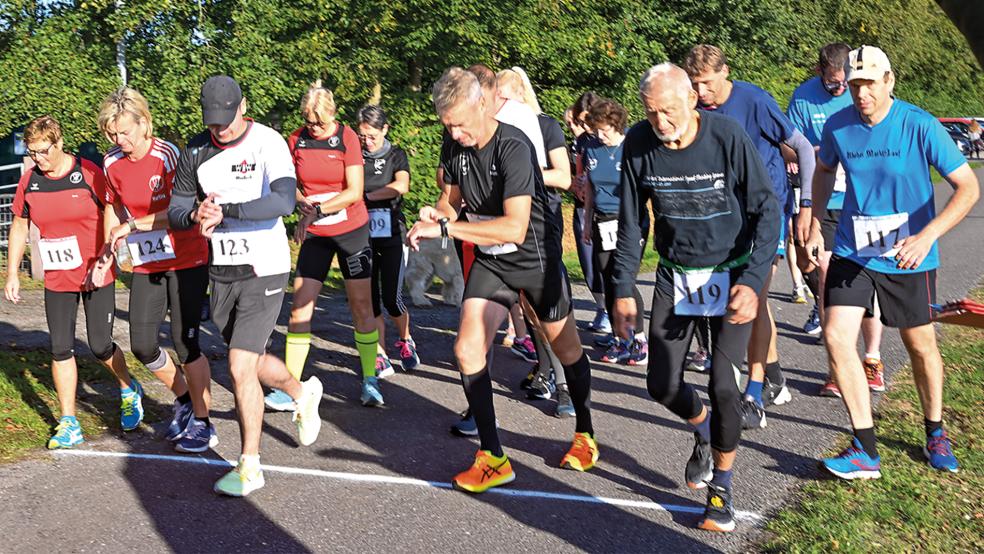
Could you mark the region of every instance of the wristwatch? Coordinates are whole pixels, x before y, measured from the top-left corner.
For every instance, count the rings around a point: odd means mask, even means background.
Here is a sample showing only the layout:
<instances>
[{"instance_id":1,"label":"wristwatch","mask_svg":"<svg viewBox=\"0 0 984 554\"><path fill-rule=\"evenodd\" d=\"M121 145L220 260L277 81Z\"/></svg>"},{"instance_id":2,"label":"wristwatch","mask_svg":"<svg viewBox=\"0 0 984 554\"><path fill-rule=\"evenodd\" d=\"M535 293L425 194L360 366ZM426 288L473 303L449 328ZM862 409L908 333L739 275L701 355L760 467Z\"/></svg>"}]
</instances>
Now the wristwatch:
<instances>
[{"instance_id":1,"label":"wristwatch","mask_svg":"<svg viewBox=\"0 0 984 554\"><path fill-rule=\"evenodd\" d=\"M801 199L800 202L800 207L803 208L812 208L812 200L810 199Z\"/></svg>"},{"instance_id":2,"label":"wristwatch","mask_svg":"<svg viewBox=\"0 0 984 554\"><path fill-rule=\"evenodd\" d=\"M134 218L130 218L127 223L129 228L130 232L134 232L137 230L136 219Z\"/></svg>"},{"instance_id":3,"label":"wristwatch","mask_svg":"<svg viewBox=\"0 0 984 554\"><path fill-rule=\"evenodd\" d=\"M449 219L448 217L443 217L438 220L440 227L442 242L442 249L446 249L449 236L447 225L448 225Z\"/></svg>"}]
</instances>

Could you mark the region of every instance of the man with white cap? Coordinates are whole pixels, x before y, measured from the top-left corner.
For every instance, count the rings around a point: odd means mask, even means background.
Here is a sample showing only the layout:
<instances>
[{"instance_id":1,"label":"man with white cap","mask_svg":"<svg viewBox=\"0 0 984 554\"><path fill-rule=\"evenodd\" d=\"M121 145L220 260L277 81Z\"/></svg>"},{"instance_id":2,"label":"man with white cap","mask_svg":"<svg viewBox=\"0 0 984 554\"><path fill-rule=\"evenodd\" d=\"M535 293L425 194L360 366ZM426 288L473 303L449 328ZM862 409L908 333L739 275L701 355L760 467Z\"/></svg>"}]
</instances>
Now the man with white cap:
<instances>
[{"instance_id":1,"label":"man with white cap","mask_svg":"<svg viewBox=\"0 0 984 554\"><path fill-rule=\"evenodd\" d=\"M203 235L211 240L210 278L212 283L211 304L212 317L229 348L229 362L242 438L241 456L236 467L214 484L214 491L231 496L245 496L265 484L258 457L264 406L261 383L288 393L296 403L294 417L301 445L313 444L322 424L317 410L322 397L322 385L316 376L301 384L290 374L281 360L266 351L280 311L291 264L283 218L295 209L296 178L292 158L285 140L274 130L244 117L246 102L237 81L222 74L209 78L201 88L202 121L209 129L190 139L178 162L168 214L171 227L177 230L197 226Z\"/></svg>"},{"instance_id":2,"label":"man with white cap","mask_svg":"<svg viewBox=\"0 0 984 554\"><path fill-rule=\"evenodd\" d=\"M823 214L835 180L835 168L842 163L847 175L847 190L836 234L825 286L826 319L823 331L833 377L839 387L853 427L853 443L838 456L822 460L826 469L844 479L869 479L881 476L870 402L870 390L855 346L863 316L871 311L877 297L883 324L898 328L910 359L924 415L927 439L924 452L932 468L957 472L958 464L942 424L943 365L932 323L936 273L939 263L937 240L965 217L980 196L977 178L938 120L925 111L891 96L896 81L887 55L877 47L863 46L850 52L845 69L854 105L831 115L823 129L813 189L816 217ZM956 191L943 210L937 215L929 167L934 167ZM806 247L813 264L825 245L816 220Z\"/></svg>"}]
</instances>

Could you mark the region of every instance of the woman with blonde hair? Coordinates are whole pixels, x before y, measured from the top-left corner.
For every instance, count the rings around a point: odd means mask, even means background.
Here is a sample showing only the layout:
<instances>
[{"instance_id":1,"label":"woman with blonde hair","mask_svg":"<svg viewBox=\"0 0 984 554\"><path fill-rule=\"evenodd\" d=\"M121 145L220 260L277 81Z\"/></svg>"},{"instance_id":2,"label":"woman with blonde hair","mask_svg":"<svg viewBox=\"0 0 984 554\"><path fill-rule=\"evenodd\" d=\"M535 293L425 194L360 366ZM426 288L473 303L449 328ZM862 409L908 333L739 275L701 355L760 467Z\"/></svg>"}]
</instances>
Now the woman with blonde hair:
<instances>
[{"instance_id":1,"label":"woman with blonde hair","mask_svg":"<svg viewBox=\"0 0 984 554\"><path fill-rule=\"evenodd\" d=\"M135 88L121 87L104 100L98 115L99 129L114 146L105 155L103 163L107 181L104 219L107 232L105 256L124 256L130 260L116 258L121 265L132 265L133 278L130 289L129 310L130 344L135 357L175 394L173 417L164 438L175 442L175 451L192 453L204 452L218 443L215 430L209 419L209 364L199 345L201 306L205 300L209 281L208 265L209 257L208 245L197 229L170 230L167 215L179 154L175 145L154 136L152 116L146 99ZM170 311L171 339L181 367L181 372L159 343L160 327Z\"/></svg>"},{"instance_id":2,"label":"woman with blonde hair","mask_svg":"<svg viewBox=\"0 0 984 554\"><path fill-rule=\"evenodd\" d=\"M319 80L311 84L300 105L305 124L289 136L288 144L294 161L298 184L297 203L301 213L294 239L301 243L296 269L293 304L289 321L285 360L288 370L299 379L310 347L311 325L315 304L334 257L338 257L354 325L354 337L360 360L362 380L361 403L366 406L380 406L384 404L377 381L377 345L379 336L373 311L371 291L372 258L369 219L364 197L363 155L359 137L353 129L337 122L334 95ZM273 409L289 409L290 398L278 390L267 396L267 405Z\"/></svg>"}]
</instances>

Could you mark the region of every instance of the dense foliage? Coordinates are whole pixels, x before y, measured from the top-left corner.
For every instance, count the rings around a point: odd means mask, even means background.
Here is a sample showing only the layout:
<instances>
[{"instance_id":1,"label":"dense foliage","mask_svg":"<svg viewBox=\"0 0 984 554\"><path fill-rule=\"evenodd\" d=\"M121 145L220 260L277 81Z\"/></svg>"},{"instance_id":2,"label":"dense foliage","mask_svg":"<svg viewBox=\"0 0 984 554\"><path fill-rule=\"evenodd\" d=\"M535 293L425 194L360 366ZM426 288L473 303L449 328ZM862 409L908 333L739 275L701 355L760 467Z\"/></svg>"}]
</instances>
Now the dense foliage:
<instances>
[{"instance_id":1,"label":"dense foliage","mask_svg":"<svg viewBox=\"0 0 984 554\"><path fill-rule=\"evenodd\" d=\"M880 45L891 55L899 74L898 95L941 115L984 114L984 76L959 33L932 0L705 0L698 3L682 0L579 2L572 0L395 0L388 2L321 0L0 0L0 73L6 80L0 91L0 136L41 113L51 113L64 123L69 148L87 140L106 145L94 125L98 103L121 81L117 66L117 43L123 43L130 84L150 98L157 134L179 143L200 128L199 86L207 76L225 71L243 83L253 117L278 127L285 135L302 123L296 106L308 83L319 78L336 92L342 121L348 120L362 103L376 96L392 115L392 139L409 151L415 178L410 202L431 198L440 131L429 102L429 87L447 65L483 62L497 69L520 64L530 73L545 111L556 116L583 90L592 89L624 101L636 117L639 113L635 92L638 77L647 66L667 59L678 61L695 42L720 44L729 55L734 75L769 89L783 106L794 87L810 75L818 47L832 40Z\"/></svg>"}]
</instances>

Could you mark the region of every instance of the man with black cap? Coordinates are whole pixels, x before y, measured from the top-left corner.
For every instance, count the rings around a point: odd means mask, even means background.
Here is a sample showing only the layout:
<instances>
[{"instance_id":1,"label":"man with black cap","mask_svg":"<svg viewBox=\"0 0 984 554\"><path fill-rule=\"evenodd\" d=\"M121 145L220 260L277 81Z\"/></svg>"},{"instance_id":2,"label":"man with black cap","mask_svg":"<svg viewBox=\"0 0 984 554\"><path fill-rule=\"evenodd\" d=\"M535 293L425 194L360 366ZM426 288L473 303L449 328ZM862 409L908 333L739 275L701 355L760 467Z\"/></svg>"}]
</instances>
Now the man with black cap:
<instances>
[{"instance_id":1,"label":"man with black cap","mask_svg":"<svg viewBox=\"0 0 984 554\"><path fill-rule=\"evenodd\" d=\"M275 130L243 117L247 105L237 81L221 74L207 79L201 90L203 122L209 129L193 137L184 149L177 168L168 214L172 228L181 229L197 225L203 235L211 240L210 276L212 281L211 316L229 347L229 364L241 429L242 451L237 467L215 483L214 491L231 496L244 496L265 485L259 461L259 446L263 414L263 396L260 382L288 393L296 402L294 417L301 445L312 445L322 425L318 412L323 386L315 376L302 384L292 377L281 360L266 352L282 303L291 263L285 227L281 218L294 210L296 183L294 166L285 140Z\"/></svg>"}]
</instances>

